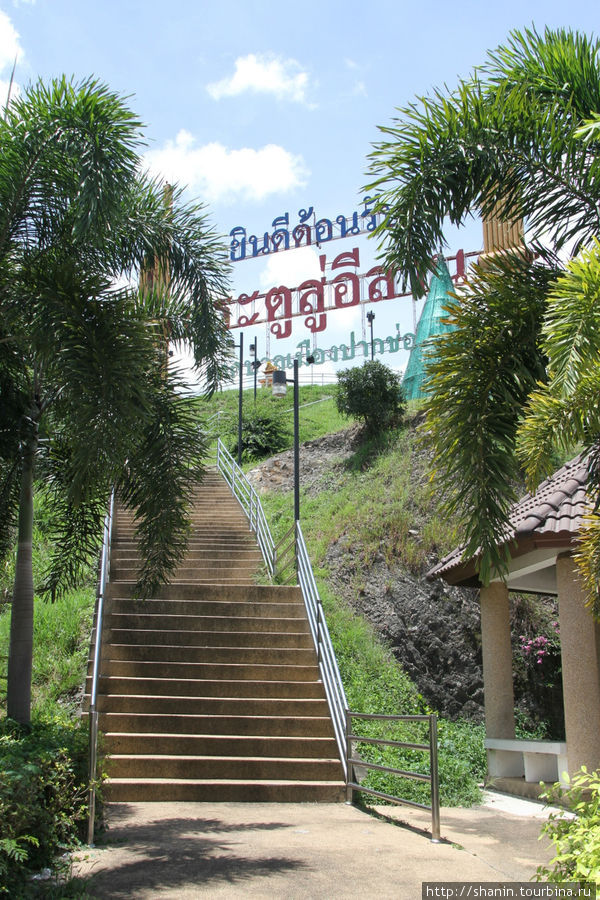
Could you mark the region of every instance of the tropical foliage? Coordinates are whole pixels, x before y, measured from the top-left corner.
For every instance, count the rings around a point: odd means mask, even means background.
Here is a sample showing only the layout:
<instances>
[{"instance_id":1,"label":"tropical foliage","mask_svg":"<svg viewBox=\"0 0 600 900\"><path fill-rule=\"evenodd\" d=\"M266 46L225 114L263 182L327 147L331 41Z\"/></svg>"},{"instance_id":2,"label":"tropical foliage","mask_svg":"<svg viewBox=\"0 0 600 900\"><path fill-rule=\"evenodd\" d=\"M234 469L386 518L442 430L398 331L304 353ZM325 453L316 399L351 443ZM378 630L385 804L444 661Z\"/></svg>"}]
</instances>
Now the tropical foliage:
<instances>
[{"instance_id":1,"label":"tropical foliage","mask_svg":"<svg viewBox=\"0 0 600 900\"><path fill-rule=\"evenodd\" d=\"M285 450L291 442L291 429L287 408L282 405L279 399L260 393L255 401L249 399L243 408L242 419L242 450L241 457L244 462L262 459ZM232 416L227 424L227 430L230 451L235 454L238 450L238 423L237 416Z\"/></svg>"},{"instance_id":2,"label":"tropical foliage","mask_svg":"<svg viewBox=\"0 0 600 900\"><path fill-rule=\"evenodd\" d=\"M141 124L121 99L96 81L74 84L62 79L48 85L36 84L10 105L0 126L0 384L4 410L0 427L0 552L6 554L18 530L9 669L8 714L24 722L29 718L33 594L31 559L34 477L42 480L53 496L54 551L46 575L46 588L54 594L74 581L81 566L98 550L102 519L112 484L118 485L128 506L135 508L144 561L139 589L150 592L168 574L183 551L187 530L186 497L191 481L201 474L202 441L176 375L167 365L167 340L190 343L209 390L215 387L228 365L228 335L218 300L224 289L223 254L201 207L182 205L181 194L141 174ZM141 277L142 288L131 287Z\"/></svg>"},{"instance_id":3,"label":"tropical foliage","mask_svg":"<svg viewBox=\"0 0 600 900\"><path fill-rule=\"evenodd\" d=\"M377 360L365 361L363 366L340 371L338 377L336 404L338 411L345 416L355 418L364 423L367 432L371 433L385 429L399 422L404 408L404 395L400 378L397 374Z\"/></svg>"},{"instance_id":4,"label":"tropical foliage","mask_svg":"<svg viewBox=\"0 0 600 900\"><path fill-rule=\"evenodd\" d=\"M570 30L514 31L505 45L488 54L486 62L453 91L440 90L405 107L391 125L381 129L384 136L371 155L372 190L379 192L379 208L386 215L377 232L384 242L386 264L401 271L418 297L435 252L443 245L446 221L459 225L476 212L511 223L524 217L528 246L486 261L449 311L458 333L436 344L437 363L432 367L431 400L427 428L450 513L460 508L466 515L466 553L479 552L481 578L485 581L492 569L503 570L505 559L495 546L501 540L515 474L516 433L523 407L534 387L520 449L533 485L547 469L556 440L564 446L583 438L587 448L595 448L599 436L591 383L597 358L589 337L589 299L594 293L598 251L592 240L600 233L600 160L598 152L600 99L600 43ZM597 579L599 550L585 556ZM592 468L592 492L599 493L598 466ZM566 272L559 259L581 255ZM551 363L547 377L544 372L546 355ZM540 328L548 309L543 336ZM554 412L551 428L546 416Z\"/></svg>"}]
</instances>

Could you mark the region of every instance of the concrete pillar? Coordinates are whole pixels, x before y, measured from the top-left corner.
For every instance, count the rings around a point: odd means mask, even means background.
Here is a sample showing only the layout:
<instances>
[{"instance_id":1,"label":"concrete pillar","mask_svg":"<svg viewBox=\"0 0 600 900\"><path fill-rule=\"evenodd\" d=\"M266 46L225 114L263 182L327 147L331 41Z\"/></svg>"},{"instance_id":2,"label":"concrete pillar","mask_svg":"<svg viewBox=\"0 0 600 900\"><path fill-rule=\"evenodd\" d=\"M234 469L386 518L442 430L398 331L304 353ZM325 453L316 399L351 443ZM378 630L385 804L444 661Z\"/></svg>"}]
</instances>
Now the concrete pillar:
<instances>
[{"instance_id":1,"label":"concrete pillar","mask_svg":"<svg viewBox=\"0 0 600 900\"><path fill-rule=\"evenodd\" d=\"M565 727L569 776L585 765L591 772L600 766L600 678L598 649L599 628L585 604L585 597L574 561L569 554L558 556L556 567L562 663L562 672L565 714Z\"/></svg>"},{"instance_id":2,"label":"concrete pillar","mask_svg":"<svg viewBox=\"0 0 600 900\"><path fill-rule=\"evenodd\" d=\"M481 587L480 591L485 721L487 738L515 738L513 679L512 674L512 654L510 624L510 609L508 589L503 582L493 582L487 587Z\"/></svg>"}]
</instances>

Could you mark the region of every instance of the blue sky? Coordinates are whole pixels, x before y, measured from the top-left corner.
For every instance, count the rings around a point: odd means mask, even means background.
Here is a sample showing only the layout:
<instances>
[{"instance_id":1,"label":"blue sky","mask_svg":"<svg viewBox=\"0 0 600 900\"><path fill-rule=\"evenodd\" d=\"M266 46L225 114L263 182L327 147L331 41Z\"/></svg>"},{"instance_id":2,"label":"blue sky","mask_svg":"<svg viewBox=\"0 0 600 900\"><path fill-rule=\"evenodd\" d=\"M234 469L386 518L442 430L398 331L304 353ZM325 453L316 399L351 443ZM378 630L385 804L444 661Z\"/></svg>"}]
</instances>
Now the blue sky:
<instances>
[{"instance_id":1,"label":"blue sky","mask_svg":"<svg viewBox=\"0 0 600 900\"><path fill-rule=\"evenodd\" d=\"M298 210L313 206L318 217L334 218L361 208L368 152L378 137L377 125L387 125L398 107L442 84L452 87L517 27L567 26L591 34L598 29L597 5L589 0L516 2L416 2L313 0L291 4L205 0L172 0L168 3L129 0L0 0L0 96L4 96L13 60L18 55L16 82L22 86L33 80L66 74L80 79L92 74L130 98L130 104L146 124L147 165L167 178L188 185L188 197L207 202L213 225L226 236L239 224L250 234L262 234L276 217L288 212L295 225ZM241 262L233 266L232 295L282 284L293 287L306 277L320 276L317 251L314 247ZM379 337L412 330L415 311L409 298L377 303L374 330ZM361 310L350 308L329 313L327 330L316 336L321 348L348 341L350 331L362 338ZM359 246L362 272L375 261L375 243L360 237L324 245L330 262L335 255ZM450 251L481 249L481 228L475 221L460 233L449 233ZM290 341L271 339L270 354L293 352L299 341L312 337L298 318ZM257 334L260 356L264 355L266 332L263 324L245 332L247 342ZM406 352L381 357L392 368L406 365ZM332 371L331 364L314 370Z\"/></svg>"}]
</instances>

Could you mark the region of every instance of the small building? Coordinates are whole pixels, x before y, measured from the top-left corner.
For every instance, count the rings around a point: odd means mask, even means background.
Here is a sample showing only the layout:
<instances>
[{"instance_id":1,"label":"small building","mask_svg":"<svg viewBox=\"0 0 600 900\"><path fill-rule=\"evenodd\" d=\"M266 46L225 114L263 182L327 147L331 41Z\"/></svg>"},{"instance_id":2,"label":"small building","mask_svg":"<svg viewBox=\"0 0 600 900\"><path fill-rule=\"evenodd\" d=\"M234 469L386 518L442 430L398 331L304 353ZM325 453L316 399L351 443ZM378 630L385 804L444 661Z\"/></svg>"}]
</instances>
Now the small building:
<instances>
[{"instance_id":1,"label":"small building","mask_svg":"<svg viewBox=\"0 0 600 900\"><path fill-rule=\"evenodd\" d=\"M527 494L510 511L510 525L502 542L511 551L507 579L496 578L486 587L478 581L475 558L464 559L460 548L448 555L428 573L428 580L441 578L453 585L479 588L480 595L486 741L489 775L502 789L528 796L539 795L539 781L552 782L562 779L565 771L571 776L584 765L591 772L600 766L600 628L586 604L583 588L573 556L589 501L587 495L588 461L579 455L543 482L534 494ZM558 601L565 725L565 741L516 740L515 729L509 594L511 590L557 596Z\"/></svg>"}]
</instances>

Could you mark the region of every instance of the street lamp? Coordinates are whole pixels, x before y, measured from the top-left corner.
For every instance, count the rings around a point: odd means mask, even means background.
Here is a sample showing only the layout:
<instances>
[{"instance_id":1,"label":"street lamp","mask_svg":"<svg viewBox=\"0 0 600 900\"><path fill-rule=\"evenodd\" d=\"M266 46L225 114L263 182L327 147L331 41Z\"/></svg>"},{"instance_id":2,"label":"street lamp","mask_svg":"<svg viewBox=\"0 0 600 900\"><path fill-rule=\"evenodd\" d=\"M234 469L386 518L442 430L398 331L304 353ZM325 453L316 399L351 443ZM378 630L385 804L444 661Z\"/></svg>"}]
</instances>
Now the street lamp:
<instances>
[{"instance_id":1,"label":"street lamp","mask_svg":"<svg viewBox=\"0 0 600 900\"><path fill-rule=\"evenodd\" d=\"M239 345L234 344L234 347L239 347L239 387L238 410L238 444L237 463L241 468L242 458L242 423L243 401L243 332L241 332Z\"/></svg>"},{"instance_id":2,"label":"street lamp","mask_svg":"<svg viewBox=\"0 0 600 900\"><path fill-rule=\"evenodd\" d=\"M252 362L252 366L254 373L254 402L256 402L257 390L257 372L261 364L259 359L257 355L257 339L255 335L254 341L249 347L249 351L250 355L254 358Z\"/></svg>"},{"instance_id":3,"label":"street lamp","mask_svg":"<svg viewBox=\"0 0 600 900\"><path fill-rule=\"evenodd\" d=\"M293 383L294 387L293 409L294 413L294 521L298 523L300 516L300 510L299 473L300 469L299 460L299 413L298 358L293 359L293 379L287 379L286 374L284 370L277 370L273 371L272 390L273 397L284 397L287 392L287 383ZM314 362L314 356L310 355L306 357L309 365Z\"/></svg>"},{"instance_id":4,"label":"street lamp","mask_svg":"<svg viewBox=\"0 0 600 900\"><path fill-rule=\"evenodd\" d=\"M373 327L373 322L375 318L375 315L373 311L369 310L366 316L370 326L371 336L371 360L375 359L374 358L374 348Z\"/></svg>"}]
</instances>

